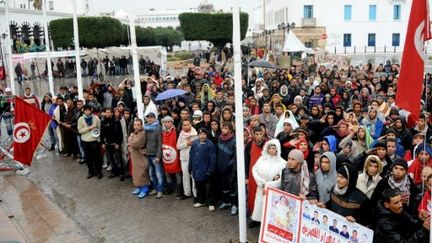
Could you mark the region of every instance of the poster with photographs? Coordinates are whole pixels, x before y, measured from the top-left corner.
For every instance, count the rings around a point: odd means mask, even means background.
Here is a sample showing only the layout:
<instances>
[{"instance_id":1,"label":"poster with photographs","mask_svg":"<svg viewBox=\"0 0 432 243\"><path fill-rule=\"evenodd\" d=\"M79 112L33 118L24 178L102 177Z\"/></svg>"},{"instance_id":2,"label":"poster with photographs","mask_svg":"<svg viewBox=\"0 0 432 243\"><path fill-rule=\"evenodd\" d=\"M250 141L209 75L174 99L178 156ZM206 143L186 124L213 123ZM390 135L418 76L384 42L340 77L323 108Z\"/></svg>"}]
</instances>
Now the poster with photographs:
<instances>
[{"instance_id":1,"label":"poster with photographs","mask_svg":"<svg viewBox=\"0 0 432 243\"><path fill-rule=\"evenodd\" d=\"M373 231L357 223L351 223L342 216L332 212L329 210L321 208L311 204L307 201L303 201L302 205L302 209L300 233L300 243L340 243L344 242L353 243L368 243L373 242Z\"/></svg>"},{"instance_id":2,"label":"poster with photographs","mask_svg":"<svg viewBox=\"0 0 432 243\"><path fill-rule=\"evenodd\" d=\"M298 242L299 228L300 227L299 223L301 212L301 200L297 197L274 188L268 188L264 201L263 216L260 232L260 242L280 242L285 243L294 242Z\"/></svg>"},{"instance_id":3,"label":"poster with photographs","mask_svg":"<svg viewBox=\"0 0 432 243\"><path fill-rule=\"evenodd\" d=\"M373 242L373 231L359 224L348 222L345 217L332 212L328 210L309 203L308 201L301 201L298 197L274 188L268 188L264 201L263 216L260 232L259 242L269 243L276 242L291 243L289 242L312 243L369 243Z\"/></svg>"}]
</instances>

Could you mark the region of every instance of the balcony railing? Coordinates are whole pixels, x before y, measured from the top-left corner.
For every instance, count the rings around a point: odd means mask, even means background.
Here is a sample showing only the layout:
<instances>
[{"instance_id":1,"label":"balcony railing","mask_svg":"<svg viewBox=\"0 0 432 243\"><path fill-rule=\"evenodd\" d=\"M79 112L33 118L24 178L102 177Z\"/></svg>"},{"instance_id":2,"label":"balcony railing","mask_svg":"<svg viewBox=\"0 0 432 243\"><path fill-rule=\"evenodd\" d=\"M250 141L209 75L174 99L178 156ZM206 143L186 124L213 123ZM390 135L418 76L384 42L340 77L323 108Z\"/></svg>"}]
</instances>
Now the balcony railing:
<instances>
[{"instance_id":1,"label":"balcony railing","mask_svg":"<svg viewBox=\"0 0 432 243\"><path fill-rule=\"evenodd\" d=\"M302 18L302 27L315 27L316 25L316 18Z\"/></svg>"}]
</instances>

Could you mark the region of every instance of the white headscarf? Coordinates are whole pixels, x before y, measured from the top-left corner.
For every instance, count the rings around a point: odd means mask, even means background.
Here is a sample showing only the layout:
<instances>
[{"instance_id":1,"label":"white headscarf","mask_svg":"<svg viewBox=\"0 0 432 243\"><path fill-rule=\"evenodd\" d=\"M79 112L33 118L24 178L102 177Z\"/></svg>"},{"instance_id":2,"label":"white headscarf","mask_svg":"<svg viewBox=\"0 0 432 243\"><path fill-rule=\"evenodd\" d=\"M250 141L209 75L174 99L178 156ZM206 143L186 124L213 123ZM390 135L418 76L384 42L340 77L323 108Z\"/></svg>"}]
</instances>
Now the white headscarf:
<instances>
[{"instance_id":1,"label":"white headscarf","mask_svg":"<svg viewBox=\"0 0 432 243\"><path fill-rule=\"evenodd\" d=\"M283 131L283 125L285 122L285 120L288 120L292 127L292 130L294 130L299 127L298 123L295 118L295 117L291 111L289 110L288 110L283 113L283 114L279 119L279 120L276 126L275 133L274 137L277 137L278 134Z\"/></svg>"}]
</instances>

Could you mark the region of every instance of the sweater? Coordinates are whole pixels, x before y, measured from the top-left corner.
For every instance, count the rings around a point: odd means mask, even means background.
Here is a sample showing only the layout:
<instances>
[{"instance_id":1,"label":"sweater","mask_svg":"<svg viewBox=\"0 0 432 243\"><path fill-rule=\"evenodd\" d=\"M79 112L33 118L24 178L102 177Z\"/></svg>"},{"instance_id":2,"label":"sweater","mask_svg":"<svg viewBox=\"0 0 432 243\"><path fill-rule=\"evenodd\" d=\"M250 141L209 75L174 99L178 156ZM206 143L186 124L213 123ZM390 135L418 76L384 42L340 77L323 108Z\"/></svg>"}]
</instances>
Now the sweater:
<instances>
[{"instance_id":1,"label":"sweater","mask_svg":"<svg viewBox=\"0 0 432 243\"><path fill-rule=\"evenodd\" d=\"M82 141L87 142L99 142L100 137L93 137L91 133L92 130L89 127L85 121L84 116L81 116L78 120L78 131L81 136ZM93 117L92 125L95 125L97 129L101 130L101 123L100 119L96 116L92 115Z\"/></svg>"}]
</instances>

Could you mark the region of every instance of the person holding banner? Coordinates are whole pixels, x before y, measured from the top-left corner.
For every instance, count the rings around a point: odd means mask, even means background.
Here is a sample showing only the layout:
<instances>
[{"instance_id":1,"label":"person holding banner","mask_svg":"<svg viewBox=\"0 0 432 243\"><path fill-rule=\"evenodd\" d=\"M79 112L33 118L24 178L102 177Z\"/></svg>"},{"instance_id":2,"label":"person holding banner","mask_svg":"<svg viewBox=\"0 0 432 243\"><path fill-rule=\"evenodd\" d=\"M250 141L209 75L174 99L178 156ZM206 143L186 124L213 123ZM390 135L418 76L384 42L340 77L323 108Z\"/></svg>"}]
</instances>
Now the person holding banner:
<instances>
[{"instance_id":1,"label":"person holding banner","mask_svg":"<svg viewBox=\"0 0 432 243\"><path fill-rule=\"evenodd\" d=\"M325 204L326 208L334 212L347 218L348 221L353 222L357 222L363 225L368 225L370 219L369 200L365 194L358 189L356 187L358 176L357 170L351 165L344 165L338 169L337 174L337 183L333 188L330 195L330 200Z\"/></svg>"},{"instance_id":2,"label":"person holding banner","mask_svg":"<svg viewBox=\"0 0 432 243\"><path fill-rule=\"evenodd\" d=\"M307 164L304 158L303 152L297 149L292 149L288 156L288 162L285 168L281 171L281 175L280 182L278 179L277 182L281 184L274 187L280 187L280 189L291 194L298 196L303 199L314 200L318 200L317 184L316 186L315 176L313 172L309 172Z\"/></svg>"},{"instance_id":3,"label":"person holding banner","mask_svg":"<svg viewBox=\"0 0 432 243\"><path fill-rule=\"evenodd\" d=\"M286 162L281 156L281 146L279 140L275 139L272 139L265 144L261 155L252 169L252 175L255 180L257 185L257 189L255 197L254 205L254 209L251 217L252 221L249 222L249 229L259 225L262 219L263 199L265 192L266 186L276 187L280 185L281 171L286 167Z\"/></svg>"}]
</instances>

